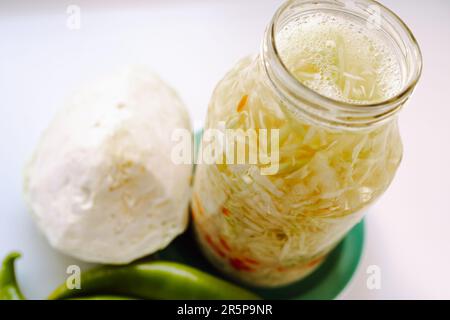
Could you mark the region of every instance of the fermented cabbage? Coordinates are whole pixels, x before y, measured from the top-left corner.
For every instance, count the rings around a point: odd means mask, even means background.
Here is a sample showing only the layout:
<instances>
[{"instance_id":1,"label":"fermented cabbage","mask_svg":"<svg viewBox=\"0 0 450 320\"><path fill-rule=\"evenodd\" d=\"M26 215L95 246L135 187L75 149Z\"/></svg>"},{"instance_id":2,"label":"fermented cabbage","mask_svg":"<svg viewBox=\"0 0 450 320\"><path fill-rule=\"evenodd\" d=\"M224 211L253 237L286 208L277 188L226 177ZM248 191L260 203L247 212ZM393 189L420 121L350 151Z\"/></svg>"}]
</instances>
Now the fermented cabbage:
<instances>
[{"instance_id":1,"label":"fermented cabbage","mask_svg":"<svg viewBox=\"0 0 450 320\"><path fill-rule=\"evenodd\" d=\"M197 236L207 257L222 270L243 281L258 286L279 286L304 277L316 269L335 245L362 218L363 210L387 189L401 160L402 147L396 120L389 121L378 127L355 131L326 128L296 117L284 108L280 99L267 84L260 56L244 58L232 69L218 85L210 102L206 128L218 128L223 121L226 129L279 129L279 171L273 175L261 175L260 169L264 164L199 164L196 170L192 208ZM385 98L381 94L344 89L346 85L344 80L342 86L337 88L353 102ZM335 77L327 80L338 83L343 75L355 82L347 81L347 85L358 82L364 70L351 69L351 60ZM313 86L307 79L318 79L316 65L305 58L301 73L296 75L304 84ZM332 48L338 57L333 60L338 70L342 65L342 50L334 47L342 45L335 41ZM332 47L322 35L320 39L327 47ZM367 74L373 86L374 74ZM247 152L256 152L248 147Z\"/></svg>"}]
</instances>

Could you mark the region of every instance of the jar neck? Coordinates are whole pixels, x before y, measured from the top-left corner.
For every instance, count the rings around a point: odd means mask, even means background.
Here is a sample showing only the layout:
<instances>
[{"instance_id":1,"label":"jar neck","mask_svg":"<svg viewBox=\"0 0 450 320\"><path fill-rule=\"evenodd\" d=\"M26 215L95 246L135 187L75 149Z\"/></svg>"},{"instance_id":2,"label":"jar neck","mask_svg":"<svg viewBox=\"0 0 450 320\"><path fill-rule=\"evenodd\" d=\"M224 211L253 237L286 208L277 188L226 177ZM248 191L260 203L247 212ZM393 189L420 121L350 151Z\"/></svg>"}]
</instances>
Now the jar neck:
<instances>
[{"instance_id":1,"label":"jar neck","mask_svg":"<svg viewBox=\"0 0 450 320\"><path fill-rule=\"evenodd\" d=\"M286 2L275 14L267 29L263 40L261 56L263 68L267 76L269 84L277 94L287 109L299 118L306 119L317 124L329 127L356 130L375 127L392 120L410 96L420 77L422 66L422 59L420 49L413 35L406 25L393 12L376 2L369 0L346 1L342 0L292 0ZM397 94L387 100L370 104L354 104L329 98L316 92L304 85L294 77L283 62L278 52L276 40L278 32L289 23L306 12L319 12L324 10L344 16L349 15L364 22L368 28L377 28L389 37L398 50L402 73L402 85ZM377 15L377 19L373 18L374 11Z\"/></svg>"}]
</instances>

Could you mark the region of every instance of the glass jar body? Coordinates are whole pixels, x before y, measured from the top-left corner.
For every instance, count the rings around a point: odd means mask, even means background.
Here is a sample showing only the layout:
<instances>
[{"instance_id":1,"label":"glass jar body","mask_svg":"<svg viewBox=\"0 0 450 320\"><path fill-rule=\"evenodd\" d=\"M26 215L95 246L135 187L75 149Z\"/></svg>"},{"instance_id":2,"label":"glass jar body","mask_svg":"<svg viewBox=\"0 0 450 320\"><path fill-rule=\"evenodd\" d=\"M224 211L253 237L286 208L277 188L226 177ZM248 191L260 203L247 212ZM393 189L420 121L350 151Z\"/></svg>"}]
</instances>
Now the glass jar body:
<instances>
[{"instance_id":1,"label":"glass jar body","mask_svg":"<svg viewBox=\"0 0 450 320\"><path fill-rule=\"evenodd\" d=\"M263 174L261 169L268 166L260 162L243 164L229 163L200 163L196 170L192 208L195 231L201 247L208 259L221 270L239 280L255 286L272 287L288 284L307 276L319 266L326 256L355 224L362 219L364 210L386 190L393 178L402 156L402 146L395 116L377 127L354 130L332 128L314 123L291 112L283 100L269 83L261 56L244 58L228 73L215 89L209 107L205 129L234 130L255 130L259 145L270 143L261 141L258 132L262 129L277 130L278 145L277 170L269 174ZM256 149L247 146L245 150L250 153ZM203 141L203 151L209 142Z\"/></svg>"}]
</instances>

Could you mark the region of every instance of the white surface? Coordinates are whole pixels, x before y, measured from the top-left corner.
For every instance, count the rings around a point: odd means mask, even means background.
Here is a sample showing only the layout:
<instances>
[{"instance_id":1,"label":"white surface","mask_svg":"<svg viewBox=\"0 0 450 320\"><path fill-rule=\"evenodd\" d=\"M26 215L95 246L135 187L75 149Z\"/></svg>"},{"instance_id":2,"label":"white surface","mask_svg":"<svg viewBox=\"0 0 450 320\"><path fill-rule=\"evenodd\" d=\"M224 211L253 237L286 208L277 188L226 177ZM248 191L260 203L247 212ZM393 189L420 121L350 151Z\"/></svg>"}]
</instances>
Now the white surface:
<instances>
[{"instance_id":1,"label":"white surface","mask_svg":"<svg viewBox=\"0 0 450 320\"><path fill-rule=\"evenodd\" d=\"M80 6L82 22L80 31L70 30L66 27L68 1L44 1L0 2L0 109L0 148L2 152L0 170L0 257L15 249L25 254L18 264L18 277L26 295L31 298L43 298L58 284L64 280L67 265L80 262L61 255L51 249L35 228L21 198L21 170L43 130L68 94L84 81L128 63L141 63L150 66L177 89L189 108L196 127L201 127L212 88L237 59L257 50L266 25L281 1L180 1L126 1L70 1ZM450 109L448 105L450 77L450 1L433 1L387 0L383 2L401 16L412 29L421 45L425 63L423 77L413 97L401 114L400 121L405 148L404 160L394 182L388 191L370 212L367 220L367 239L364 257L356 277L341 297L350 299L409 298L450 298L450 208L448 201L450 194ZM368 290L366 269L370 264L381 267L381 290Z\"/></svg>"}]
</instances>

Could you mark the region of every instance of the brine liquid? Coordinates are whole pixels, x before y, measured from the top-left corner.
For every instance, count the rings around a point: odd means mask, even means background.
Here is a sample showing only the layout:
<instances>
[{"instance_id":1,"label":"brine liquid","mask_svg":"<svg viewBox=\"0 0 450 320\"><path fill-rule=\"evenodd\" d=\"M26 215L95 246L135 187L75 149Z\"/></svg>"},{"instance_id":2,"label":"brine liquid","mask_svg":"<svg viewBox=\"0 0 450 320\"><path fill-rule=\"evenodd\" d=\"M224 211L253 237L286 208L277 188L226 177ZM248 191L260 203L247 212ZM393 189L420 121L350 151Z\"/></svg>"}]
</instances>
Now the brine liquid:
<instances>
[{"instance_id":1,"label":"brine liquid","mask_svg":"<svg viewBox=\"0 0 450 320\"><path fill-rule=\"evenodd\" d=\"M401 86L401 79L400 64L392 46L374 29L369 29L366 25L361 26L350 20L342 17L323 13L315 13L299 17L286 25L277 35L276 44L281 58L292 74L305 85L319 93L333 99L354 103L367 103L381 101L391 97L397 93Z\"/></svg>"}]
</instances>

